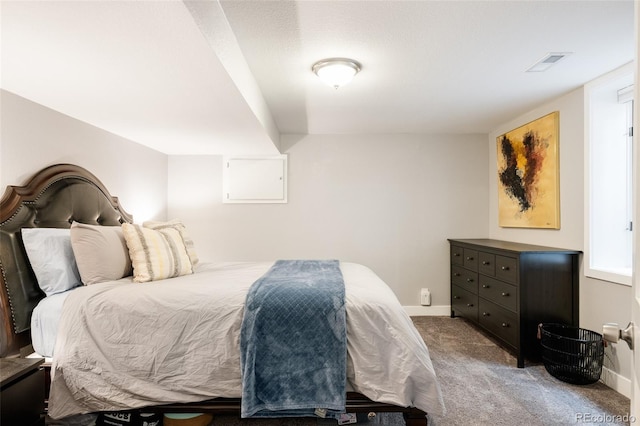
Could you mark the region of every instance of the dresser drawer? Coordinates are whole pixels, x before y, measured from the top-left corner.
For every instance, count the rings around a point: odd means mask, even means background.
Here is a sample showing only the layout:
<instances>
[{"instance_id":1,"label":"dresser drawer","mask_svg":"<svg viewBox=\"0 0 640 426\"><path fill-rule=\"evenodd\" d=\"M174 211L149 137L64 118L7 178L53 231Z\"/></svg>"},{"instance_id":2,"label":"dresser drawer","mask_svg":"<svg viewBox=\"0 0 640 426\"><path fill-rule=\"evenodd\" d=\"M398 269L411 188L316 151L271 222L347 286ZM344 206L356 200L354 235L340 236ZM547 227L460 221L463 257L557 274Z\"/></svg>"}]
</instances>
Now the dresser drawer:
<instances>
[{"instance_id":1,"label":"dresser drawer","mask_svg":"<svg viewBox=\"0 0 640 426\"><path fill-rule=\"evenodd\" d=\"M507 310L495 304L483 299L479 299L479 311L478 320L480 325L506 343L514 347L518 347L518 317L516 313Z\"/></svg>"},{"instance_id":2,"label":"dresser drawer","mask_svg":"<svg viewBox=\"0 0 640 426\"><path fill-rule=\"evenodd\" d=\"M478 255L479 264L478 269L479 273L490 276L495 276L495 255L493 254L483 252L479 252Z\"/></svg>"},{"instance_id":3,"label":"dresser drawer","mask_svg":"<svg viewBox=\"0 0 640 426\"><path fill-rule=\"evenodd\" d=\"M452 309L456 315L465 317L475 322L478 322L478 296L455 285L451 286L451 301Z\"/></svg>"},{"instance_id":4,"label":"dresser drawer","mask_svg":"<svg viewBox=\"0 0 640 426\"><path fill-rule=\"evenodd\" d=\"M479 276L479 288L478 293L480 297L491 301L514 312L518 312L517 305L517 287L513 285L485 276Z\"/></svg>"},{"instance_id":5,"label":"dresser drawer","mask_svg":"<svg viewBox=\"0 0 640 426\"><path fill-rule=\"evenodd\" d=\"M518 272L518 264L517 259L514 258L496 255L495 260L496 265L495 274L496 278L514 284L518 284L517 280Z\"/></svg>"},{"instance_id":6,"label":"dresser drawer","mask_svg":"<svg viewBox=\"0 0 640 426\"><path fill-rule=\"evenodd\" d=\"M477 273L461 267L460 266L452 265L451 268L451 279L452 283L457 285L477 295L478 289L478 275Z\"/></svg>"},{"instance_id":7,"label":"dresser drawer","mask_svg":"<svg viewBox=\"0 0 640 426\"><path fill-rule=\"evenodd\" d=\"M459 265L463 265L464 263L463 252L463 248L458 246L451 246L451 252L450 250L451 260L451 264Z\"/></svg>"},{"instance_id":8,"label":"dresser drawer","mask_svg":"<svg viewBox=\"0 0 640 426\"><path fill-rule=\"evenodd\" d=\"M479 251L465 248L463 252L464 262L464 267L477 272L478 270L478 252Z\"/></svg>"}]
</instances>

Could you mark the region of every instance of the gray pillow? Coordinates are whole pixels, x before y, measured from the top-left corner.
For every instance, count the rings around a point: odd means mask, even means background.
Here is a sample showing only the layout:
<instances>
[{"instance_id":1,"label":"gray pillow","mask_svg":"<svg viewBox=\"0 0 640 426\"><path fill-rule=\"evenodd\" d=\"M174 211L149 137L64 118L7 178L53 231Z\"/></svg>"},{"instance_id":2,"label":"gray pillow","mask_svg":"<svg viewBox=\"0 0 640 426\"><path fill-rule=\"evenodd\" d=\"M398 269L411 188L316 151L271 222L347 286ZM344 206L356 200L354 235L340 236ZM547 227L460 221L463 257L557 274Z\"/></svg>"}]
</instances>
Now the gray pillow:
<instances>
[{"instance_id":1,"label":"gray pillow","mask_svg":"<svg viewBox=\"0 0 640 426\"><path fill-rule=\"evenodd\" d=\"M106 226L92 225L73 222L71 228L71 243L82 282L86 285L115 280L132 275L132 266L127 246L120 226Z\"/></svg>"}]
</instances>

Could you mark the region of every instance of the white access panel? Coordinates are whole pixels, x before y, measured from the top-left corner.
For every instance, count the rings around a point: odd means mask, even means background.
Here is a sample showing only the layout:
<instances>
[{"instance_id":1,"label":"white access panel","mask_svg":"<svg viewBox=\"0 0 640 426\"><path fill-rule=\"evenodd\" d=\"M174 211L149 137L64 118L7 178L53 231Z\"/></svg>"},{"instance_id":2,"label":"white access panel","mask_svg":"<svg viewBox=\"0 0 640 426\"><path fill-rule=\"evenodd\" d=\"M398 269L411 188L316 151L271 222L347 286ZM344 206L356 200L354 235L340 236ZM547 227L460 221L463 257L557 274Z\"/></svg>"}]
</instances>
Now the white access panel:
<instances>
[{"instance_id":1,"label":"white access panel","mask_svg":"<svg viewBox=\"0 0 640 426\"><path fill-rule=\"evenodd\" d=\"M257 157L241 157L225 158L224 163L224 180L223 203L287 203L287 184L286 180L287 170L287 158L285 154L281 156Z\"/></svg>"}]
</instances>

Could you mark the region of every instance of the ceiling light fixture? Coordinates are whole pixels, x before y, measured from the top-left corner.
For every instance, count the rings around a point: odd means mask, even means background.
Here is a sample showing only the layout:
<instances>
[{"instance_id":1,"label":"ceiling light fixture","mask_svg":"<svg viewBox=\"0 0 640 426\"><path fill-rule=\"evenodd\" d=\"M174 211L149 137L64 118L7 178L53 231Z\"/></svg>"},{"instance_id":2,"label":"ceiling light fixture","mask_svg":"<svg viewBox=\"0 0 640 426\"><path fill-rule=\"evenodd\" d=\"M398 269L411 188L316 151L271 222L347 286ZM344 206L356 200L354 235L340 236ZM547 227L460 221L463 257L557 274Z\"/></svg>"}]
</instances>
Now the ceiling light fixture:
<instances>
[{"instance_id":1,"label":"ceiling light fixture","mask_svg":"<svg viewBox=\"0 0 640 426\"><path fill-rule=\"evenodd\" d=\"M361 65L357 62L353 60L344 58L332 58L319 61L313 65L312 70L323 82L336 89L350 82L355 75L361 70Z\"/></svg>"}]
</instances>

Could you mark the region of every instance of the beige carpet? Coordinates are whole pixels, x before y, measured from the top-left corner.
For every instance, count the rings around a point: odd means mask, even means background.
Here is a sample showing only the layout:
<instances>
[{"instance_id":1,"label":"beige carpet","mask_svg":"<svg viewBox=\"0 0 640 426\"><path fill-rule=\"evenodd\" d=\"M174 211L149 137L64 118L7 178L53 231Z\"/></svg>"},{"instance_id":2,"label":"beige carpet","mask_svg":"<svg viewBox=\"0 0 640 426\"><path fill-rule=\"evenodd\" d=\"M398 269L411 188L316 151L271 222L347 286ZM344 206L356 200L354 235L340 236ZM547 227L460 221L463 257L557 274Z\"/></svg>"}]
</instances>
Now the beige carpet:
<instances>
[{"instance_id":1,"label":"beige carpet","mask_svg":"<svg viewBox=\"0 0 640 426\"><path fill-rule=\"evenodd\" d=\"M630 400L601 383L583 386L567 384L548 374L543 365L528 365L523 369L516 368L516 359L462 319L445 317L416 317L414 322L430 350L431 357L441 384L447 411L445 416L433 418L431 424L439 426L484 425L573 425L577 424L606 425L629 424L622 421L624 416L629 414Z\"/></svg>"}]
</instances>

